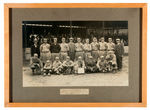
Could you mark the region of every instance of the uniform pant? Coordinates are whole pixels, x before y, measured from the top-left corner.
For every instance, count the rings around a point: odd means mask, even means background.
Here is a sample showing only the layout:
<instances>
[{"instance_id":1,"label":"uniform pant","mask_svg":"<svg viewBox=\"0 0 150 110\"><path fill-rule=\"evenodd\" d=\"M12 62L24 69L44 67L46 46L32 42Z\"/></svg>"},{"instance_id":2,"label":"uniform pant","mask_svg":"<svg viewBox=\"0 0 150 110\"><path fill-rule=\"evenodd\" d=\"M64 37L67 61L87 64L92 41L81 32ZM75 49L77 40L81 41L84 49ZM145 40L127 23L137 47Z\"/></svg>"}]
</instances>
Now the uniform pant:
<instances>
[{"instance_id":1,"label":"uniform pant","mask_svg":"<svg viewBox=\"0 0 150 110\"><path fill-rule=\"evenodd\" d=\"M58 57L59 57L59 53L53 53L52 52L51 57L52 62L54 62L55 58Z\"/></svg>"},{"instance_id":2,"label":"uniform pant","mask_svg":"<svg viewBox=\"0 0 150 110\"><path fill-rule=\"evenodd\" d=\"M75 52L69 52L69 56L72 61L76 60L75 59Z\"/></svg>"},{"instance_id":3,"label":"uniform pant","mask_svg":"<svg viewBox=\"0 0 150 110\"><path fill-rule=\"evenodd\" d=\"M68 53L66 52L61 52L60 54L60 58L61 62L65 61L67 56L68 56Z\"/></svg>"},{"instance_id":4,"label":"uniform pant","mask_svg":"<svg viewBox=\"0 0 150 110\"><path fill-rule=\"evenodd\" d=\"M99 51L99 57L103 56L106 57L106 51Z\"/></svg>"},{"instance_id":5,"label":"uniform pant","mask_svg":"<svg viewBox=\"0 0 150 110\"><path fill-rule=\"evenodd\" d=\"M75 55L75 60L77 60L79 56L81 56L83 60L84 58L84 53L82 52L76 52Z\"/></svg>"},{"instance_id":6,"label":"uniform pant","mask_svg":"<svg viewBox=\"0 0 150 110\"><path fill-rule=\"evenodd\" d=\"M99 51L92 51L92 54L93 58L97 61L99 57Z\"/></svg>"},{"instance_id":7,"label":"uniform pant","mask_svg":"<svg viewBox=\"0 0 150 110\"><path fill-rule=\"evenodd\" d=\"M91 52L85 52L84 55L85 61L87 61L89 56L91 56Z\"/></svg>"},{"instance_id":8,"label":"uniform pant","mask_svg":"<svg viewBox=\"0 0 150 110\"><path fill-rule=\"evenodd\" d=\"M122 56L116 56L117 60L117 64L118 70L122 69Z\"/></svg>"},{"instance_id":9,"label":"uniform pant","mask_svg":"<svg viewBox=\"0 0 150 110\"><path fill-rule=\"evenodd\" d=\"M42 62L45 63L46 63L46 61L51 59L51 53L49 52L41 52L41 53L40 57Z\"/></svg>"}]
</instances>

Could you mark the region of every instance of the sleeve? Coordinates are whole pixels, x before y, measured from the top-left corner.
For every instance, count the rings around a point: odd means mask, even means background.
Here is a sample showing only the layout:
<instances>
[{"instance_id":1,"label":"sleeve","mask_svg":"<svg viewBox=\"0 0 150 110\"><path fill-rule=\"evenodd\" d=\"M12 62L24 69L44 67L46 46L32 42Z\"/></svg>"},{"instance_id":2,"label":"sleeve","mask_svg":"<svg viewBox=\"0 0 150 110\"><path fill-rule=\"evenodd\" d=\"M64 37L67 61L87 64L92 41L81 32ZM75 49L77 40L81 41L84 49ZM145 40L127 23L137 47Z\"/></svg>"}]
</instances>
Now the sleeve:
<instances>
[{"instance_id":1,"label":"sleeve","mask_svg":"<svg viewBox=\"0 0 150 110\"><path fill-rule=\"evenodd\" d=\"M59 43L58 46L58 50L60 53L61 48Z\"/></svg>"},{"instance_id":2,"label":"sleeve","mask_svg":"<svg viewBox=\"0 0 150 110\"><path fill-rule=\"evenodd\" d=\"M66 44L67 51L69 51L69 46L70 45Z\"/></svg>"},{"instance_id":3,"label":"sleeve","mask_svg":"<svg viewBox=\"0 0 150 110\"><path fill-rule=\"evenodd\" d=\"M96 65L99 69L99 64L100 60L99 59Z\"/></svg>"},{"instance_id":4,"label":"sleeve","mask_svg":"<svg viewBox=\"0 0 150 110\"><path fill-rule=\"evenodd\" d=\"M42 50L43 46L41 44L40 46L40 52L42 52Z\"/></svg>"},{"instance_id":5,"label":"sleeve","mask_svg":"<svg viewBox=\"0 0 150 110\"><path fill-rule=\"evenodd\" d=\"M124 48L123 43L121 46L122 50L121 48L122 52L122 56L124 53Z\"/></svg>"},{"instance_id":6,"label":"sleeve","mask_svg":"<svg viewBox=\"0 0 150 110\"><path fill-rule=\"evenodd\" d=\"M54 51L53 50L53 44L51 44L50 47L50 52Z\"/></svg>"}]
</instances>

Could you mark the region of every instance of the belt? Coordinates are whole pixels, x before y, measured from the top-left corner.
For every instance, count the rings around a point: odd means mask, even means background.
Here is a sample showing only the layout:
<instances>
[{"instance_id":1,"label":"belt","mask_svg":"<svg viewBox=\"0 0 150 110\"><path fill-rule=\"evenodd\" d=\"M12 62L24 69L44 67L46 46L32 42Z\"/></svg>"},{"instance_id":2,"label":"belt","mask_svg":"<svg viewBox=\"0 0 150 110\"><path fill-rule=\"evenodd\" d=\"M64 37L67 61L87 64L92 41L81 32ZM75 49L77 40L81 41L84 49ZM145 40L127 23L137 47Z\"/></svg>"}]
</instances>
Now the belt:
<instances>
[{"instance_id":1,"label":"belt","mask_svg":"<svg viewBox=\"0 0 150 110\"><path fill-rule=\"evenodd\" d=\"M107 51L105 49L101 49L100 51Z\"/></svg>"},{"instance_id":2,"label":"belt","mask_svg":"<svg viewBox=\"0 0 150 110\"><path fill-rule=\"evenodd\" d=\"M84 51L87 52L92 52L90 51Z\"/></svg>"},{"instance_id":3,"label":"belt","mask_svg":"<svg viewBox=\"0 0 150 110\"><path fill-rule=\"evenodd\" d=\"M62 53L66 53L68 51L61 51Z\"/></svg>"},{"instance_id":4,"label":"belt","mask_svg":"<svg viewBox=\"0 0 150 110\"><path fill-rule=\"evenodd\" d=\"M114 51L114 49L110 49L107 51Z\"/></svg>"},{"instance_id":5,"label":"belt","mask_svg":"<svg viewBox=\"0 0 150 110\"><path fill-rule=\"evenodd\" d=\"M99 51L97 50L91 50L94 51Z\"/></svg>"},{"instance_id":6,"label":"belt","mask_svg":"<svg viewBox=\"0 0 150 110\"><path fill-rule=\"evenodd\" d=\"M84 52L82 51L75 51L78 52Z\"/></svg>"},{"instance_id":7,"label":"belt","mask_svg":"<svg viewBox=\"0 0 150 110\"><path fill-rule=\"evenodd\" d=\"M42 51L42 53L47 53L51 51L49 51Z\"/></svg>"}]
</instances>

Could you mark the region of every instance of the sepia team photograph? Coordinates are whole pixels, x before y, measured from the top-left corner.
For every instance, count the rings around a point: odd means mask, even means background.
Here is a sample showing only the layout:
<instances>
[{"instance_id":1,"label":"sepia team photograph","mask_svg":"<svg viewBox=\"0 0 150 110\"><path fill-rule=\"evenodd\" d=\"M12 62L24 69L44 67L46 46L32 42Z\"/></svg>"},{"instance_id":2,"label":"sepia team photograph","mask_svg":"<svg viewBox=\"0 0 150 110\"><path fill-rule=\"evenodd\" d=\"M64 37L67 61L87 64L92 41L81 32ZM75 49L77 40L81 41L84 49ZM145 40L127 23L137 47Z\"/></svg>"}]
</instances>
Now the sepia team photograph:
<instances>
[{"instance_id":1,"label":"sepia team photograph","mask_svg":"<svg viewBox=\"0 0 150 110\"><path fill-rule=\"evenodd\" d=\"M38 87L61 86L128 86L129 76L128 70L129 68L128 59L129 61L128 54L129 47L128 40L128 21L23 21L22 23L23 55L23 87Z\"/></svg>"}]
</instances>

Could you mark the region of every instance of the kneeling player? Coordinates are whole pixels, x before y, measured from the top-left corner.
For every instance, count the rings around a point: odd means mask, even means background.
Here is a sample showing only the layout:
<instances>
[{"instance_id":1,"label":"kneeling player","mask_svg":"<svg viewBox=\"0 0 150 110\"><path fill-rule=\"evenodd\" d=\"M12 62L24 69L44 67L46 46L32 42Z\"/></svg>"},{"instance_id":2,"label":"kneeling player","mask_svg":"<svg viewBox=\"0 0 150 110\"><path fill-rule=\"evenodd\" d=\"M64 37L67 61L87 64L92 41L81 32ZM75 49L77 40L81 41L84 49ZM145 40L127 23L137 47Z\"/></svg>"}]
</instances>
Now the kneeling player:
<instances>
[{"instance_id":1,"label":"kneeling player","mask_svg":"<svg viewBox=\"0 0 150 110\"><path fill-rule=\"evenodd\" d=\"M48 60L47 60L44 66L43 71L43 75L45 76L46 75L50 76L52 71L52 65L50 61Z\"/></svg>"},{"instance_id":2,"label":"kneeling player","mask_svg":"<svg viewBox=\"0 0 150 110\"><path fill-rule=\"evenodd\" d=\"M110 72L116 72L117 69L116 56L113 51L111 53L110 51L106 57L107 63L107 70Z\"/></svg>"},{"instance_id":3,"label":"kneeling player","mask_svg":"<svg viewBox=\"0 0 150 110\"><path fill-rule=\"evenodd\" d=\"M107 72L107 67L106 69L107 63L104 57L104 56L101 56L99 60L98 58L97 67L100 72Z\"/></svg>"},{"instance_id":4,"label":"kneeling player","mask_svg":"<svg viewBox=\"0 0 150 110\"><path fill-rule=\"evenodd\" d=\"M63 70L64 74L71 74L73 69L73 64L74 66L73 61L71 61L69 56L67 56L66 58L66 62L65 60L62 65L63 67L64 72Z\"/></svg>"},{"instance_id":5,"label":"kneeling player","mask_svg":"<svg viewBox=\"0 0 150 110\"><path fill-rule=\"evenodd\" d=\"M41 70L42 66L41 60L38 58L38 54L35 53L34 55L30 60L30 64L32 71L33 76L34 75L37 74L41 74Z\"/></svg>"},{"instance_id":6,"label":"kneeling player","mask_svg":"<svg viewBox=\"0 0 150 110\"><path fill-rule=\"evenodd\" d=\"M53 63L53 70L56 74L60 74L62 71L62 64L59 58L60 57L55 57L55 61Z\"/></svg>"},{"instance_id":7,"label":"kneeling player","mask_svg":"<svg viewBox=\"0 0 150 110\"><path fill-rule=\"evenodd\" d=\"M85 63L81 56L79 56L77 60L74 64L74 72L77 74L81 74L85 73Z\"/></svg>"},{"instance_id":8,"label":"kneeling player","mask_svg":"<svg viewBox=\"0 0 150 110\"><path fill-rule=\"evenodd\" d=\"M85 62L86 68L86 72L89 73L93 73L97 71L96 62L93 58L92 56L88 56L88 58L86 62L85 60L86 64Z\"/></svg>"}]
</instances>

